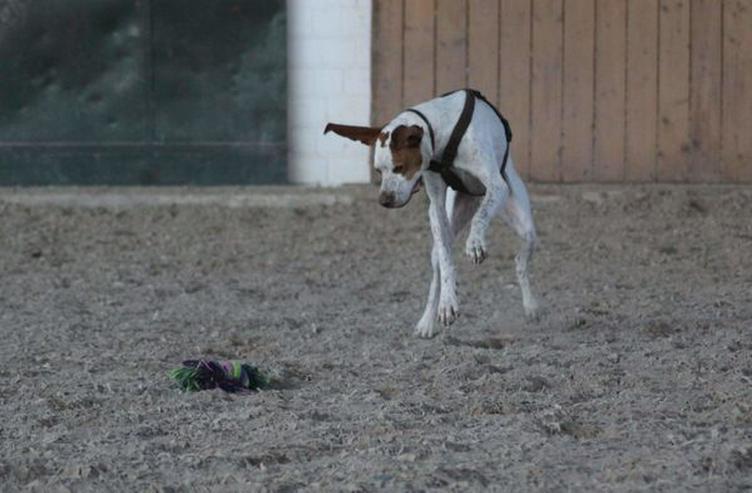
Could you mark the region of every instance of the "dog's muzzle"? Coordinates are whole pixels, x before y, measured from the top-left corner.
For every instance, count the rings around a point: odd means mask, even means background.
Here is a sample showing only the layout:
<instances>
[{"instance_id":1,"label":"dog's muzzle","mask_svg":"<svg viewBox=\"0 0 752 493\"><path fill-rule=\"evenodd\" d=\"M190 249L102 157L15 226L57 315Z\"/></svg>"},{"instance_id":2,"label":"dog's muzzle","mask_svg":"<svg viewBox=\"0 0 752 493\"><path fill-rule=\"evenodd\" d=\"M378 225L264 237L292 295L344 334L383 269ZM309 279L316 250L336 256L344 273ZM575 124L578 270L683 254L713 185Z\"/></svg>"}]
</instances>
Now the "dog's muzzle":
<instances>
[{"instance_id":1,"label":"dog's muzzle","mask_svg":"<svg viewBox=\"0 0 752 493\"><path fill-rule=\"evenodd\" d=\"M396 199L396 194L391 191L384 191L379 194L379 202L382 206L390 208L394 206Z\"/></svg>"},{"instance_id":2,"label":"dog's muzzle","mask_svg":"<svg viewBox=\"0 0 752 493\"><path fill-rule=\"evenodd\" d=\"M404 202L398 202L397 192L391 191L381 191L379 195L379 204L388 208L399 208L405 206L410 200L410 198L422 188L422 177L415 182L410 193Z\"/></svg>"}]
</instances>

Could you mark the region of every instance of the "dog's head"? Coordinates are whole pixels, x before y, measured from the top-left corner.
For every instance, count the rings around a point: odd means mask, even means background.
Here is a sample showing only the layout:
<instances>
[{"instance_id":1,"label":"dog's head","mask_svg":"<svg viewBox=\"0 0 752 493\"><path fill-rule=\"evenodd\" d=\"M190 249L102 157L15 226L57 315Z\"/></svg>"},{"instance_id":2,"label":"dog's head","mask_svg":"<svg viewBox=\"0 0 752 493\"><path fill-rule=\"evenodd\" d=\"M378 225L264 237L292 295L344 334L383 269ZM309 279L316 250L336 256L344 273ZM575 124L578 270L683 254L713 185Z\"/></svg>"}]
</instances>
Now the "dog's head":
<instances>
[{"instance_id":1,"label":"dog's head","mask_svg":"<svg viewBox=\"0 0 752 493\"><path fill-rule=\"evenodd\" d=\"M428 156L428 150L423 150L422 144L424 131L420 126L404 124L392 123L384 127L361 127L328 123L324 133L331 131L337 134L362 143L369 146L375 146L374 159L374 167L381 177L379 202L383 207L394 208L403 207L421 187L424 156Z\"/></svg>"}]
</instances>

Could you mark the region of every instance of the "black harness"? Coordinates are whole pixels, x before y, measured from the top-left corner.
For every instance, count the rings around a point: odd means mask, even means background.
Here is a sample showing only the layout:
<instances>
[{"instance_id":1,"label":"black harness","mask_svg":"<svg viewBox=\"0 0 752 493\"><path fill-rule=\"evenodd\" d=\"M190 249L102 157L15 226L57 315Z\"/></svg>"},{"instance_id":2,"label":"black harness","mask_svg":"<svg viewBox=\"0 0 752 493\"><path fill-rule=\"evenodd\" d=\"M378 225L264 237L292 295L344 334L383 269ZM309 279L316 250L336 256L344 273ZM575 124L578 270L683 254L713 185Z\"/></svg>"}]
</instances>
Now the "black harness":
<instances>
[{"instance_id":1,"label":"black harness","mask_svg":"<svg viewBox=\"0 0 752 493\"><path fill-rule=\"evenodd\" d=\"M506 134L507 144L501 167L502 178L507 182L506 169L512 135L509 123L501 114L479 91L471 89L464 89L466 97L463 109L440 158L431 160L428 167L430 171L439 173L448 186L460 192L473 195L481 195L485 194L471 194L460 178L452 168L459 145L471 121L474 112L476 99L480 99L492 108L502 123ZM426 124L428 128L433 152L436 153L434 132L432 126L423 113L416 109L412 108L405 110L419 116ZM454 91L441 96L445 97L458 91Z\"/></svg>"}]
</instances>

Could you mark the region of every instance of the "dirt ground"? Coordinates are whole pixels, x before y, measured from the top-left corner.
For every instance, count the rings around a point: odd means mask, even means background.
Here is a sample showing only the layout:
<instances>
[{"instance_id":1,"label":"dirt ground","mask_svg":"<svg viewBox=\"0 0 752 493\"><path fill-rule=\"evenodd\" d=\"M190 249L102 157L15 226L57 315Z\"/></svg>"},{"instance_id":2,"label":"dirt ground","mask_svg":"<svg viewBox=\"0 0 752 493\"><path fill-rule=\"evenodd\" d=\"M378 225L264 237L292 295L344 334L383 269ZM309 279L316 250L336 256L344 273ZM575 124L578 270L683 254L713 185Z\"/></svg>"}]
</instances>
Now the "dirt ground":
<instances>
[{"instance_id":1,"label":"dirt ground","mask_svg":"<svg viewBox=\"0 0 752 493\"><path fill-rule=\"evenodd\" d=\"M185 190L100 190L0 190L0 490L65 491L376 491L470 490L525 491L734 491L752 488L752 188L655 186L626 188L533 186L532 191L541 244L533 265L533 285L546 309L540 323L525 323L512 260L518 242L499 220L489 236L490 259L476 267L462 256L464 237L456 249L461 319L433 340L416 339L411 332L420 316L430 280L429 234L424 193L399 212L378 207L373 188L312 190L285 188ZM276 378L276 388L241 397L216 391L182 394L165 375L184 359L200 356L241 359L260 366Z\"/></svg>"}]
</instances>

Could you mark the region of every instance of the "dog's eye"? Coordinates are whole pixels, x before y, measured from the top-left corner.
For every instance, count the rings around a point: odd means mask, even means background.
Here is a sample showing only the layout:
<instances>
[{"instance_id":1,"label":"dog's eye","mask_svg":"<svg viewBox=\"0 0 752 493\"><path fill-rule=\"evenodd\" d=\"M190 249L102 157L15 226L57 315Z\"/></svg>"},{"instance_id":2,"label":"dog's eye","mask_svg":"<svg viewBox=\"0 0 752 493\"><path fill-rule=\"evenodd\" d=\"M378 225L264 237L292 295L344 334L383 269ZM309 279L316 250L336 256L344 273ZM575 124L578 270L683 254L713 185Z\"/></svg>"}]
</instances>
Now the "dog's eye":
<instances>
[{"instance_id":1,"label":"dog's eye","mask_svg":"<svg viewBox=\"0 0 752 493\"><path fill-rule=\"evenodd\" d=\"M393 171L396 173L401 173L404 167L403 165L395 165Z\"/></svg>"}]
</instances>

